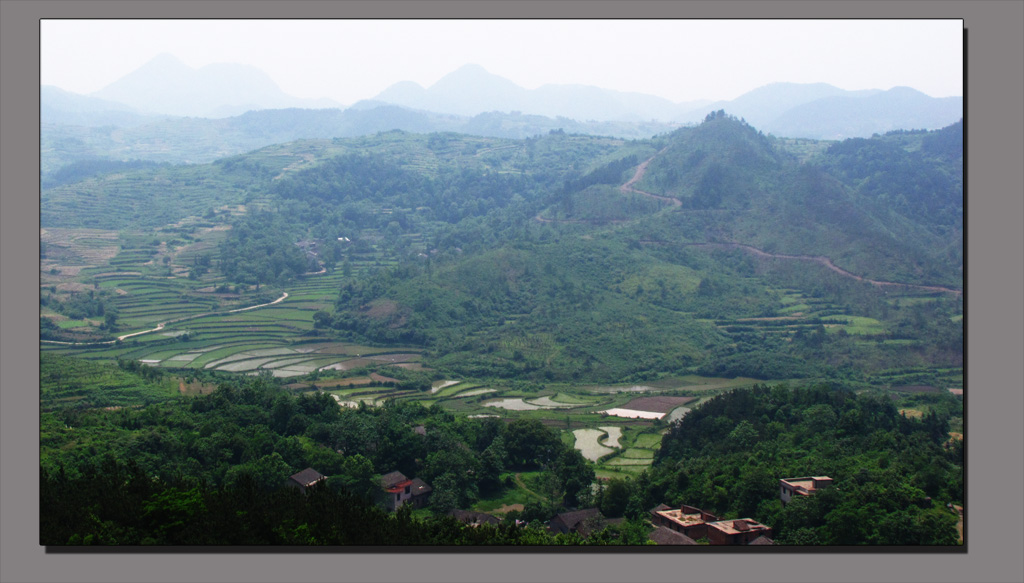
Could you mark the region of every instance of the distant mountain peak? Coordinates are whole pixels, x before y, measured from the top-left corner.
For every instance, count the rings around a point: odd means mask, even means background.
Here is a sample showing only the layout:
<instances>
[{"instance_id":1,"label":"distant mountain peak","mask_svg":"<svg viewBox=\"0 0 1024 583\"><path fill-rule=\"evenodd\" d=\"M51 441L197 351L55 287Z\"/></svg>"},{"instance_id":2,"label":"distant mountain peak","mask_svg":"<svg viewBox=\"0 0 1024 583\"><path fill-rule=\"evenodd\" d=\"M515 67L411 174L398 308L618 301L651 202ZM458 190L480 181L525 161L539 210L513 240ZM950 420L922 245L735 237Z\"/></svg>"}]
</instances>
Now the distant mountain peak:
<instances>
[{"instance_id":1,"label":"distant mountain peak","mask_svg":"<svg viewBox=\"0 0 1024 583\"><path fill-rule=\"evenodd\" d=\"M523 91L523 89L508 79L491 73L481 66L476 64L467 64L444 76L431 86L429 90L446 90L453 89L461 91L466 90L472 90L479 87L498 87Z\"/></svg>"},{"instance_id":2,"label":"distant mountain peak","mask_svg":"<svg viewBox=\"0 0 1024 583\"><path fill-rule=\"evenodd\" d=\"M194 70L172 54L161 53L142 66L91 95L95 97L126 104L138 110L180 116L203 117L223 117L241 114L247 110L296 107L333 107L338 105L328 100L299 99L284 93L273 79L258 67L234 63L213 63Z\"/></svg>"}]
</instances>

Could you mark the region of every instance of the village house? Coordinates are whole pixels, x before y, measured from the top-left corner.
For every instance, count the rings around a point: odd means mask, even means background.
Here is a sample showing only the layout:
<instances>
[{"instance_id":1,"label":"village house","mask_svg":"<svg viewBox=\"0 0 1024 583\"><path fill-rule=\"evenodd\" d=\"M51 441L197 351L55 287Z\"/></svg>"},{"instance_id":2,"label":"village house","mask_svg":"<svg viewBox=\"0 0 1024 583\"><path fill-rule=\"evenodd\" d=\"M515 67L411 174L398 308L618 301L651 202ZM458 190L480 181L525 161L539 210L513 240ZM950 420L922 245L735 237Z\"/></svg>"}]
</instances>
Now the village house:
<instances>
[{"instance_id":1,"label":"village house","mask_svg":"<svg viewBox=\"0 0 1024 583\"><path fill-rule=\"evenodd\" d=\"M698 543L693 539L681 533L663 526L657 526L649 535L649 539L659 545L697 545Z\"/></svg>"},{"instance_id":2,"label":"village house","mask_svg":"<svg viewBox=\"0 0 1024 583\"><path fill-rule=\"evenodd\" d=\"M307 468L289 477L286 483L288 486L297 488L304 493L310 488L316 484L327 480L327 476L321 474L313 468Z\"/></svg>"},{"instance_id":3,"label":"village house","mask_svg":"<svg viewBox=\"0 0 1024 583\"><path fill-rule=\"evenodd\" d=\"M610 519L605 518L598 508L588 508L584 509L566 512L559 514L548 522L548 531L557 534L577 533L585 538L596 532L602 531L605 527L622 523L625 519L621 518Z\"/></svg>"},{"instance_id":4,"label":"village house","mask_svg":"<svg viewBox=\"0 0 1024 583\"><path fill-rule=\"evenodd\" d=\"M500 519L492 515L481 512L456 509L452 509L448 514L457 520L472 527L477 527L483 524L489 524L496 525L500 523Z\"/></svg>"},{"instance_id":5,"label":"village house","mask_svg":"<svg viewBox=\"0 0 1024 583\"><path fill-rule=\"evenodd\" d=\"M429 502L432 491L432 487L420 478L413 478L411 482L411 496L410 500L414 508L421 508L426 506Z\"/></svg>"},{"instance_id":6,"label":"village house","mask_svg":"<svg viewBox=\"0 0 1024 583\"><path fill-rule=\"evenodd\" d=\"M719 520L715 515L694 507L686 505L681 505L677 509L663 504L651 509L652 523L656 526L661 526L682 534L694 540L707 537L708 533L707 523Z\"/></svg>"},{"instance_id":7,"label":"village house","mask_svg":"<svg viewBox=\"0 0 1024 583\"><path fill-rule=\"evenodd\" d=\"M741 545L752 544L756 540L763 537L768 537L772 534L770 527L748 518L725 520L707 523L707 539L711 545ZM759 544L773 544L769 540L756 543Z\"/></svg>"},{"instance_id":8,"label":"village house","mask_svg":"<svg viewBox=\"0 0 1024 583\"><path fill-rule=\"evenodd\" d=\"M788 503L794 495L800 495L807 496L812 494L817 490L833 484L833 479L826 476L817 476L815 477L802 477L796 478L780 479L780 498L783 504Z\"/></svg>"},{"instance_id":9,"label":"village house","mask_svg":"<svg viewBox=\"0 0 1024 583\"><path fill-rule=\"evenodd\" d=\"M393 512L407 502L411 502L415 508L424 507L428 502L432 487L419 478L409 479L398 470L381 476L381 487L385 494L385 506Z\"/></svg>"}]
</instances>

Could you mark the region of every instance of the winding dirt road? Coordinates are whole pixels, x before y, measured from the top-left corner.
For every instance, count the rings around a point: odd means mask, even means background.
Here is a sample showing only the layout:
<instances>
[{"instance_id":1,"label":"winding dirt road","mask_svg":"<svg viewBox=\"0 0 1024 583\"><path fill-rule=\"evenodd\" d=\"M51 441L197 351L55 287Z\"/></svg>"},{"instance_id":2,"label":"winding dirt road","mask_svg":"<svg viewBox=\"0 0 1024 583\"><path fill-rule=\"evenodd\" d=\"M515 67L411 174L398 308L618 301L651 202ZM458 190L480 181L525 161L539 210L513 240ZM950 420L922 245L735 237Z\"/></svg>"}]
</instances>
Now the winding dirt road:
<instances>
[{"instance_id":1,"label":"winding dirt road","mask_svg":"<svg viewBox=\"0 0 1024 583\"><path fill-rule=\"evenodd\" d=\"M641 180L647 169L648 164L656 157L666 150L667 146L643 162L639 164L632 178L624 184L619 187L620 192L625 193L634 193L649 197L676 206L681 206L681 201L675 198L660 196L633 188L632 185ZM544 218L539 214L534 217L538 222L547 223L603 223L618 224L628 221L622 220L597 220L575 219L552 219Z\"/></svg>"},{"instance_id":2,"label":"winding dirt road","mask_svg":"<svg viewBox=\"0 0 1024 583\"><path fill-rule=\"evenodd\" d=\"M114 344L118 341L122 341L128 338L162 330L166 325L217 314L217 312L208 312L171 320L157 324L155 328L123 335L117 337L118 340L89 342L68 342L48 340L40 340L40 342L53 344L68 345L89 345ZM271 302L263 304L228 311L227 313L235 313L264 307L276 304L281 302L290 295L284 291L281 297Z\"/></svg>"},{"instance_id":3,"label":"winding dirt road","mask_svg":"<svg viewBox=\"0 0 1024 583\"><path fill-rule=\"evenodd\" d=\"M875 280L856 275L837 266L827 257L821 256L773 254L746 244L727 242L729 243L698 243L689 245L700 247L714 247L739 248L761 257L779 259L810 261L819 263L844 276L852 278L858 281L863 281L879 287L892 286L954 294L958 296L962 294L962 290L949 287L920 285ZM675 198L656 195L632 187L643 178L651 161L666 150L667 146L646 160L639 164L632 178L618 188L624 193L635 193L677 206L681 206L681 201ZM543 222L585 222L577 220L564 220L546 219L537 214L536 220Z\"/></svg>"},{"instance_id":4,"label":"winding dirt road","mask_svg":"<svg viewBox=\"0 0 1024 583\"><path fill-rule=\"evenodd\" d=\"M639 165L633 177L627 182L619 187L621 192L626 193L630 192L646 196L664 202L666 202L674 206L681 206L681 201L676 198L661 196L650 193L633 188L632 185L636 183L642 179L650 162L656 157L664 152L668 147L662 149Z\"/></svg>"},{"instance_id":5,"label":"winding dirt road","mask_svg":"<svg viewBox=\"0 0 1024 583\"><path fill-rule=\"evenodd\" d=\"M817 262L842 275L861 281L867 282L877 286L895 286L932 291L951 293L957 295L962 294L962 290L938 286L928 286L875 280L856 275L837 266L828 258L823 256L773 254L746 244L731 243L699 243L691 244L687 246L702 247L739 248L761 257L780 259L799 260Z\"/></svg>"}]
</instances>

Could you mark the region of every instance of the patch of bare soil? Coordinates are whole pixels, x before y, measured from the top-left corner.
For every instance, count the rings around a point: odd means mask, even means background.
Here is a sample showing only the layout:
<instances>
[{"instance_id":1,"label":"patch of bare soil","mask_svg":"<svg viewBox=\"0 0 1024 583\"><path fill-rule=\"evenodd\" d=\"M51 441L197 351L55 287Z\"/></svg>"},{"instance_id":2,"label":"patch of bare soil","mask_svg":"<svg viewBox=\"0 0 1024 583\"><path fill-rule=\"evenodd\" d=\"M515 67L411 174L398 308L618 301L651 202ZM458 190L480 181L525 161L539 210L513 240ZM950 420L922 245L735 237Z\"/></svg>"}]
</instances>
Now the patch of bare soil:
<instances>
[{"instance_id":1,"label":"patch of bare soil","mask_svg":"<svg viewBox=\"0 0 1024 583\"><path fill-rule=\"evenodd\" d=\"M73 292L92 290L94 286L78 282L66 282L55 285L58 291L64 291Z\"/></svg>"},{"instance_id":2,"label":"patch of bare soil","mask_svg":"<svg viewBox=\"0 0 1024 583\"><path fill-rule=\"evenodd\" d=\"M207 395L212 393L216 388L216 384L204 383L197 380L194 380L187 384L180 378L178 387L179 391L182 395Z\"/></svg>"},{"instance_id":3,"label":"patch of bare soil","mask_svg":"<svg viewBox=\"0 0 1024 583\"><path fill-rule=\"evenodd\" d=\"M422 355L414 353L407 353L405 354L393 354L377 355L367 356L370 360L383 362L396 363L405 362L417 359Z\"/></svg>"},{"instance_id":4,"label":"patch of bare soil","mask_svg":"<svg viewBox=\"0 0 1024 583\"><path fill-rule=\"evenodd\" d=\"M636 398L621 407L632 410L667 413L678 407L697 399L695 397L661 396L652 396Z\"/></svg>"},{"instance_id":5,"label":"patch of bare soil","mask_svg":"<svg viewBox=\"0 0 1024 583\"><path fill-rule=\"evenodd\" d=\"M407 320L407 309L403 309L401 305L392 300L383 299L375 301L370 304L364 305L360 310L363 315L377 320L388 321L390 328L397 328L403 326Z\"/></svg>"},{"instance_id":6,"label":"patch of bare soil","mask_svg":"<svg viewBox=\"0 0 1024 583\"><path fill-rule=\"evenodd\" d=\"M503 514L507 513L511 511L518 511L522 512L524 509L524 504L506 504L491 511L490 514Z\"/></svg>"},{"instance_id":7,"label":"patch of bare soil","mask_svg":"<svg viewBox=\"0 0 1024 583\"><path fill-rule=\"evenodd\" d=\"M401 382L397 379L383 376L376 373L371 373L370 378L375 381L383 383L396 383Z\"/></svg>"},{"instance_id":8,"label":"patch of bare soil","mask_svg":"<svg viewBox=\"0 0 1024 583\"><path fill-rule=\"evenodd\" d=\"M417 362L411 363L399 363L394 365L395 367L413 371L426 371L433 370L425 368L422 364Z\"/></svg>"},{"instance_id":9,"label":"patch of bare soil","mask_svg":"<svg viewBox=\"0 0 1024 583\"><path fill-rule=\"evenodd\" d=\"M960 542L963 543L963 536L964 516L963 507L959 505L953 505L953 508L957 514L958 518L957 526L957 530Z\"/></svg>"},{"instance_id":10,"label":"patch of bare soil","mask_svg":"<svg viewBox=\"0 0 1024 583\"><path fill-rule=\"evenodd\" d=\"M75 277L75 276L79 275L80 271L87 266L75 265L74 266L68 265L58 265L60 264L50 267L58 269L59 273L58 275L63 276ZM49 272L49 269L45 270Z\"/></svg>"}]
</instances>

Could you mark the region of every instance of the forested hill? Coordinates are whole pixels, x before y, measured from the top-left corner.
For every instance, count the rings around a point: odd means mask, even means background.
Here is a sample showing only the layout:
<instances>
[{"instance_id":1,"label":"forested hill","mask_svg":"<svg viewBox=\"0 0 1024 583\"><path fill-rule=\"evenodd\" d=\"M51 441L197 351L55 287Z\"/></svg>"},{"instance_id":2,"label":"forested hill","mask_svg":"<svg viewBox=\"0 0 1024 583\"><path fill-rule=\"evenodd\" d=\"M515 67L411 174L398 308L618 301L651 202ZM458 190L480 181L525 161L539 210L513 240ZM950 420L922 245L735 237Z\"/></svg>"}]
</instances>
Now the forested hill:
<instances>
[{"instance_id":1,"label":"forested hill","mask_svg":"<svg viewBox=\"0 0 1024 583\"><path fill-rule=\"evenodd\" d=\"M686 416L665 435L651 477L653 500L683 501L721 515L756 516L771 526L777 541L786 544L818 545L897 544L956 544L955 518L937 500L960 501L965 476L963 441L949 439L950 419L963 414L954 396L931 395L932 411L918 419L899 412L888 397L825 387L791 389L784 386L761 386L717 396ZM778 500L779 480L800 476L830 476L836 482L810 496L796 496L785 506Z\"/></svg>"},{"instance_id":2,"label":"forested hill","mask_svg":"<svg viewBox=\"0 0 1024 583\"><path fill-rule=\"evenodd\" d=\"M424 346L432 363L464 374L570 379L639 379L672 371L777 378L860 374L907 366L961 366L963 242L962 123L934 132L903 132L837 143L774 139L720 110L698 125L640 141L553 132L524 140L473 137L461 134L387 132L368 137L290 142L196 166L123 169L43 191L41 210L42 227L149 228L194 216L231 225L212 266L234 283L286 285L309 268L294 243L318 244L317 265L346 273L334 309L316 314L316 333L363 342ZM911 305L894 297L906 293L931 294L937 300ZM826 333L826 326L870 335L862 340Z\"/></svg>"}]
</instances>

